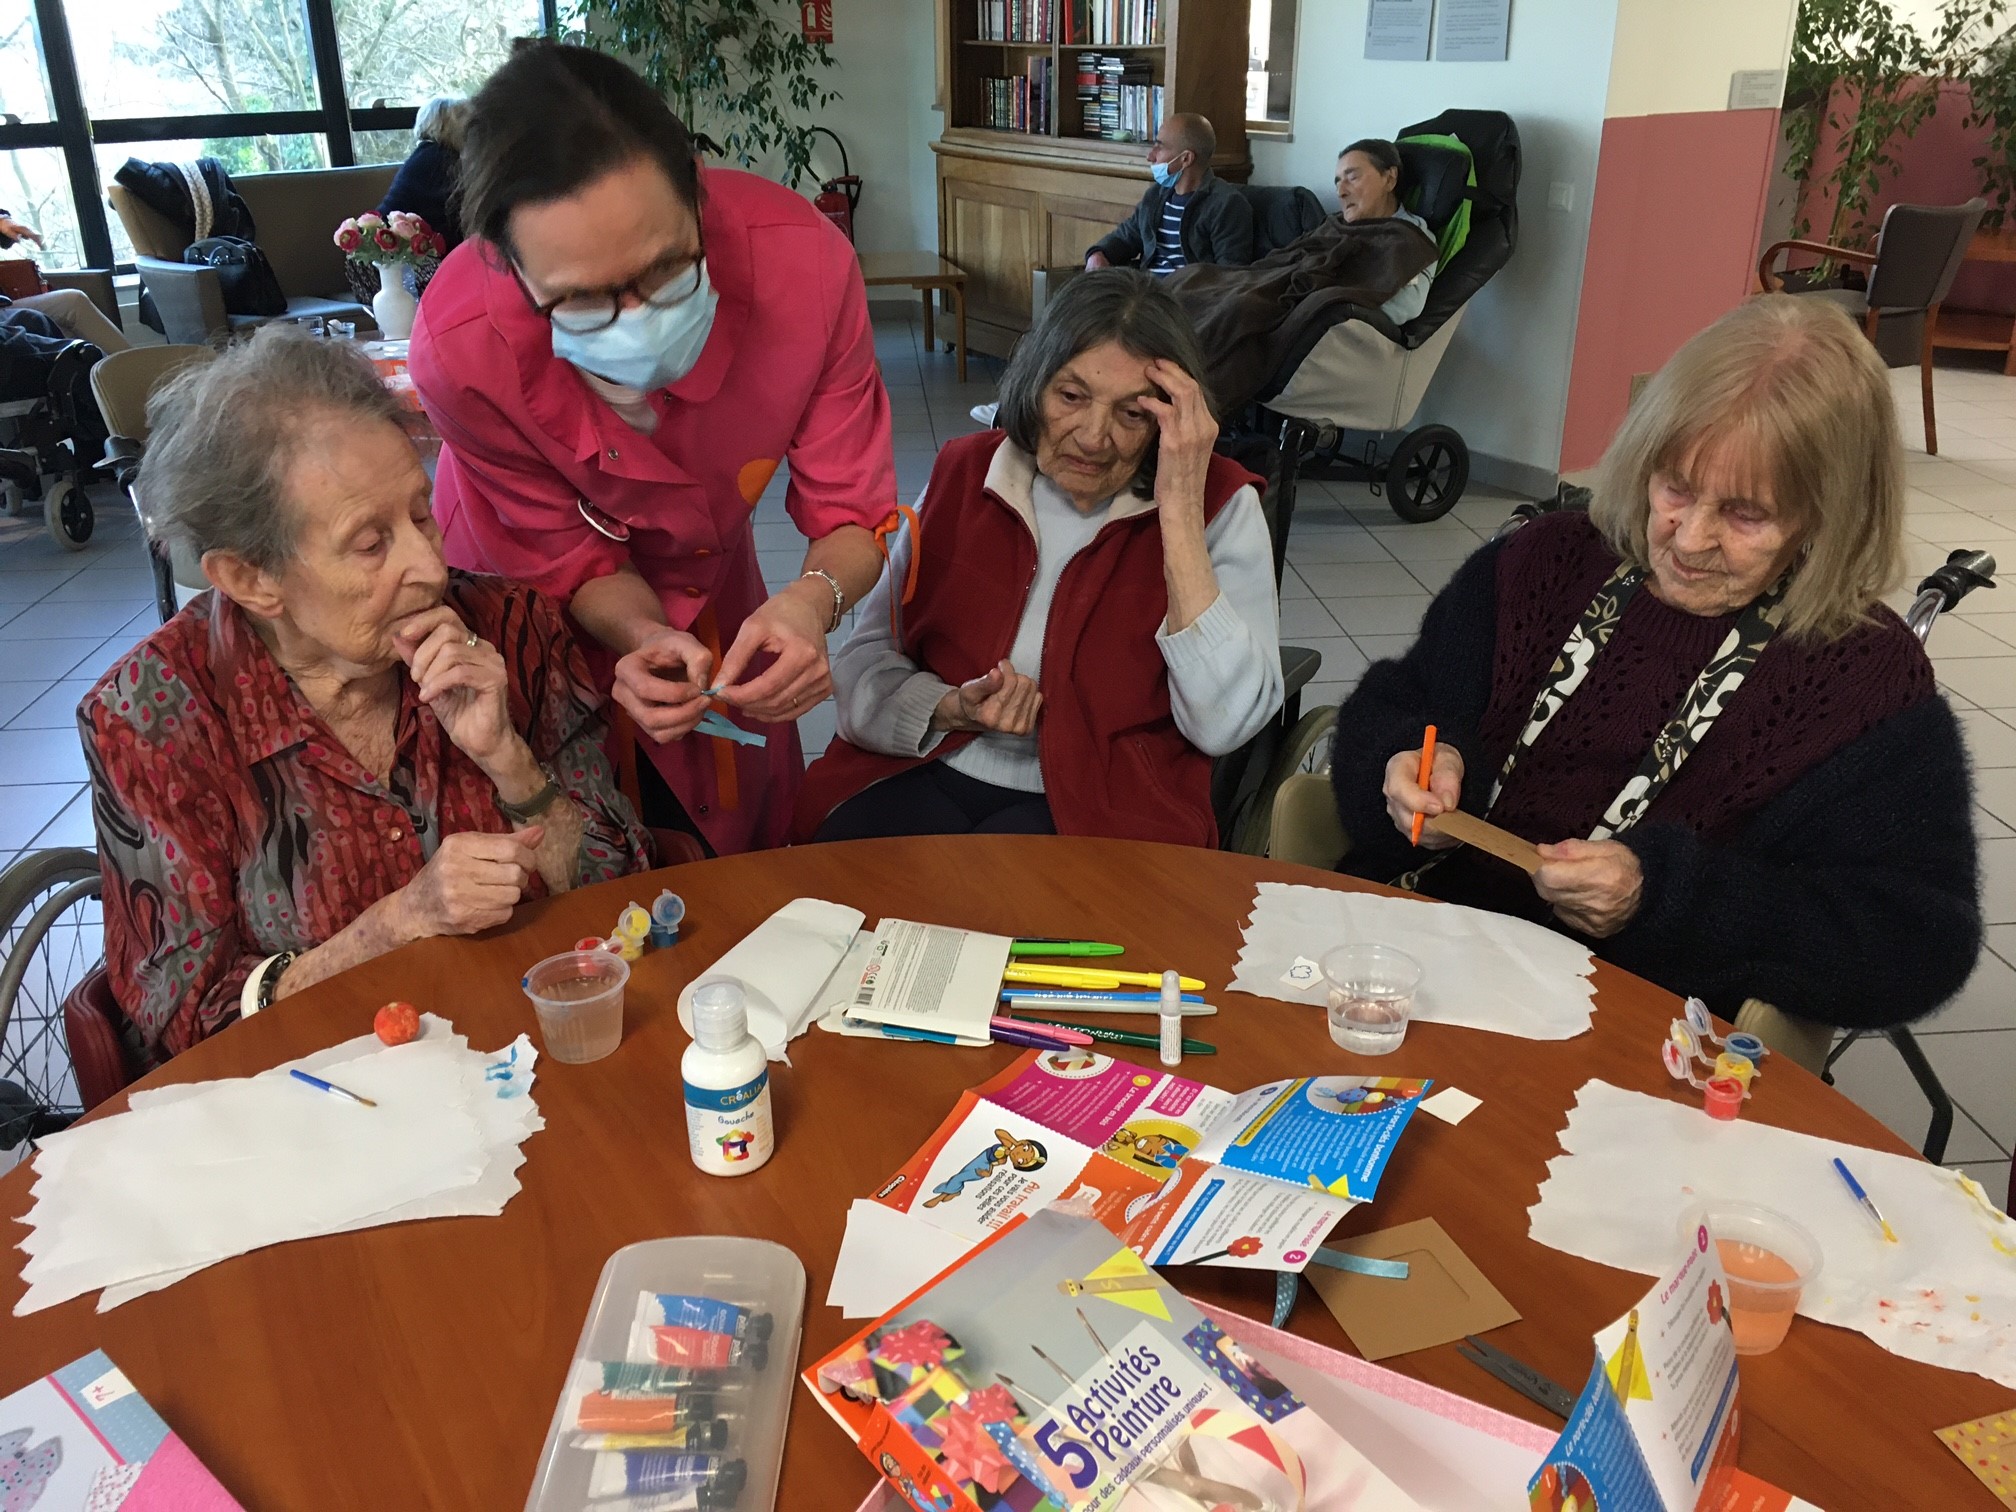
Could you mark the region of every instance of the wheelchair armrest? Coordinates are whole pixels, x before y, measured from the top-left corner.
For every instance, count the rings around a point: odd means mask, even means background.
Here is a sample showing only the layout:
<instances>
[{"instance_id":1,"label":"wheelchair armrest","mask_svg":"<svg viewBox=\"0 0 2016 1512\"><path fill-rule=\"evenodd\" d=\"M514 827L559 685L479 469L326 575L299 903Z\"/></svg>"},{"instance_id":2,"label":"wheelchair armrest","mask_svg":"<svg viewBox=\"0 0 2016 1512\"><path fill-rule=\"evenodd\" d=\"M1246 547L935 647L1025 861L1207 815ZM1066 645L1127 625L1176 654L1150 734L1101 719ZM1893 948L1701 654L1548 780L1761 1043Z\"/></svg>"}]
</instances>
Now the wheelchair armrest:
<instances>
[{"instance_id":1,"label":"wheelchair armrest","mask_svg":"<svg viewBox=\"0 0 2016 1512\"><path fill-rule=\"evenodd\" d=\"M123 329L111 269L88 269L44 270L41 277L51 290L72 289L85 293L113 325Z\"/></svg>"},{"instance_id":2,"label":"wheelchair armrest","mask_svg":"<svg viewBox=\"0 0 2016 1512\"><path fill-rule=\"evenodd\" d=\"M1321 653L1310 647L1280 646L1285 698L1294 698L1313 680L1322 663Z\"/></svg>"},{"instance_id":3,"label":"wheelchair armrest","mask_svg":"<svg viewBox=\"0 0 2016 1512\"><path fill-rule=\"evenodd\" d=\"M1031 294L1030 317L1032 327L1039 323L1050 300L1060 293L1064 284L1086 271L1082 265L1051 266L1031 269Z\"/></svg>"},{"instance_id":4,"label":"wheelchair armrest","mask_svg":"<svg viewBox=\"0 0 2016 1512\"><path fill-rule=\"evenodd\" d=\"M1407 347L1408 342L1400 328L1377 307L1369 307L1345 301L1333 308L1326 325L1335 326L1354 320L1364 323L1399 347Z\"/></svg>"},{"instance_id":5,"label":"wheelchair armrest","mask_svg":"<svg viewBox=\"0 0 2016 1512\"><path fill-rule=\"evenodd\" d=\"M179 344L211 345L229 331L229 318L216 268L139 255L134 262L161 318L167 340Z\"/></svg>"}]
</instances>

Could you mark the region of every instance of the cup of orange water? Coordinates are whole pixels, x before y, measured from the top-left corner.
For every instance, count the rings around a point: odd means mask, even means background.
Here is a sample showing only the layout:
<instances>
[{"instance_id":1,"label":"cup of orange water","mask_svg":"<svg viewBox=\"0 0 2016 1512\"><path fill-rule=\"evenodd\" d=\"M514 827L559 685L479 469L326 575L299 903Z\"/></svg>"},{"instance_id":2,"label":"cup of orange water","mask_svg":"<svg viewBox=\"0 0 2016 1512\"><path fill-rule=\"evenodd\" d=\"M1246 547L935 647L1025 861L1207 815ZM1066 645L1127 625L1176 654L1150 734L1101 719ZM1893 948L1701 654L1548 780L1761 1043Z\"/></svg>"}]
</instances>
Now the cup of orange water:
<instances>
[{"instance_id":1,"label":"cup of orange water","mask_svg":"<svg viewBox=\"0 0 2016 1512\"><path fill-rule=\"evenodd\" d=\"M1729 1285L1728 1303L1737 1355L1768 1354L1782 1343L1803 1295L1819 1274L1823 1255L1810 1231L1777 1210L1744 1201L1712 1199L1693 1205L1680 1219L1680 1236L1686 1245L1701 1249L1714 1242Z\"/></svg>"}]
</instances>

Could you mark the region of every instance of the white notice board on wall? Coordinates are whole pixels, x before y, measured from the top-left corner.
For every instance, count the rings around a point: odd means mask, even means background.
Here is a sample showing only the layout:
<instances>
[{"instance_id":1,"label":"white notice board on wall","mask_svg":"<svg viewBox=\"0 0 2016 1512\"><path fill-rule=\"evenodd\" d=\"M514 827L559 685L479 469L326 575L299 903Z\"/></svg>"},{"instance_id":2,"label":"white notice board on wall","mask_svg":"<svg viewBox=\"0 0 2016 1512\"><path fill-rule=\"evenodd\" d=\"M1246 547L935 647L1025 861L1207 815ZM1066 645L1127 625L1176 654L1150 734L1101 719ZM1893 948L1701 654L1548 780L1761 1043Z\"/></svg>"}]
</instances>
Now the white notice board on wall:
<instances>
[{"instance_id":1,"label":"white notice board on wall","mask_svg":"<svg viewBox=\"0 0 2016 1512\"><path fill-rule=\"evenodd\" d=\"M1392 61L1425 61L1428 57L1434 0L1369 0L1364 57L1369 60Z\"/></svg>"},{"instance_id":2,"label":"white notice board on wall","mask_svg":"<svg viewBox=\"0 0 2016 1512\"><path fill-rule=\"evenodd\" d=\"M1435 60L1444 62L1505 61L1508 53L1510 0L1439 0L1434 52Z\"/></svg>"}]
</instances>

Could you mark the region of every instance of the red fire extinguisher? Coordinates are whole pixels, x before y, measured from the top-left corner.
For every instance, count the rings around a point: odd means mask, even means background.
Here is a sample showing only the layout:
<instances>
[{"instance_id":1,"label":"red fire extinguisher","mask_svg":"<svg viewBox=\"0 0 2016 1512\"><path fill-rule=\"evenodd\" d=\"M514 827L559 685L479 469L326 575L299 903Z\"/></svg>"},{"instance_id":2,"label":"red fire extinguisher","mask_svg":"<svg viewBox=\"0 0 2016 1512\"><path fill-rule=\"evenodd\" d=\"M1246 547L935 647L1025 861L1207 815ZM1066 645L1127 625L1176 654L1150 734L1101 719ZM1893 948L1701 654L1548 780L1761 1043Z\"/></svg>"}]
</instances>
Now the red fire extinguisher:
<instances>
[{"instance_id":1,"label":"red fire extinguisher","mask_svg":"<svg viewBox=\"0 0 2016 1512\"><path fill-rule=\"evenodd\" d=\"M814 206L853 242L854 236L854 217L861 193L861 179L852 173L844 143L834 132L824 127L814 127L813 131L831 138L840 154L843 173L822 182L820 192L813 200Z\"/></svg>"}]
</instances>

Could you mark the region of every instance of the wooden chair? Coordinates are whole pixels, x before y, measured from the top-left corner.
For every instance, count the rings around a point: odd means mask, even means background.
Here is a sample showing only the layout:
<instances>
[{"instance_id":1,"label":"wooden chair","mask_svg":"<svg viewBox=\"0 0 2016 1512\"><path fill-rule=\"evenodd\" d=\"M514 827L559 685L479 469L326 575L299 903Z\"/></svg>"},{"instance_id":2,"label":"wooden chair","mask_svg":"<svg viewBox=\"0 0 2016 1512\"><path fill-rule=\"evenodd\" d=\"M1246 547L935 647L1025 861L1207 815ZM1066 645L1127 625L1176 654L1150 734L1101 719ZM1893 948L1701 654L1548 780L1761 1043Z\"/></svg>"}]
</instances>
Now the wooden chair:
<instances>
[{"instance_id":1,"label":"wooden chair","mask_svg":"<svg viewBox=\"0 0 2016 1512\"><path fill-rule=\"evenodd\" d=\"M1888 367L1920 367L1926 453L1937 455L1932 362L1939 307L1947 295L1985 211L1985 201L1978 197L1954 207L1894 205L1886 212L1874 252L1799 239L1774 242L1759 259L1759 292L1783 292L1783 279L1772 270L1783 254L1796 250L1869 268L1867 290L1833 289L1791 290L1798 297L1824 299L1838 305L1858 321Z\"/></svg>"}]
</instances>

